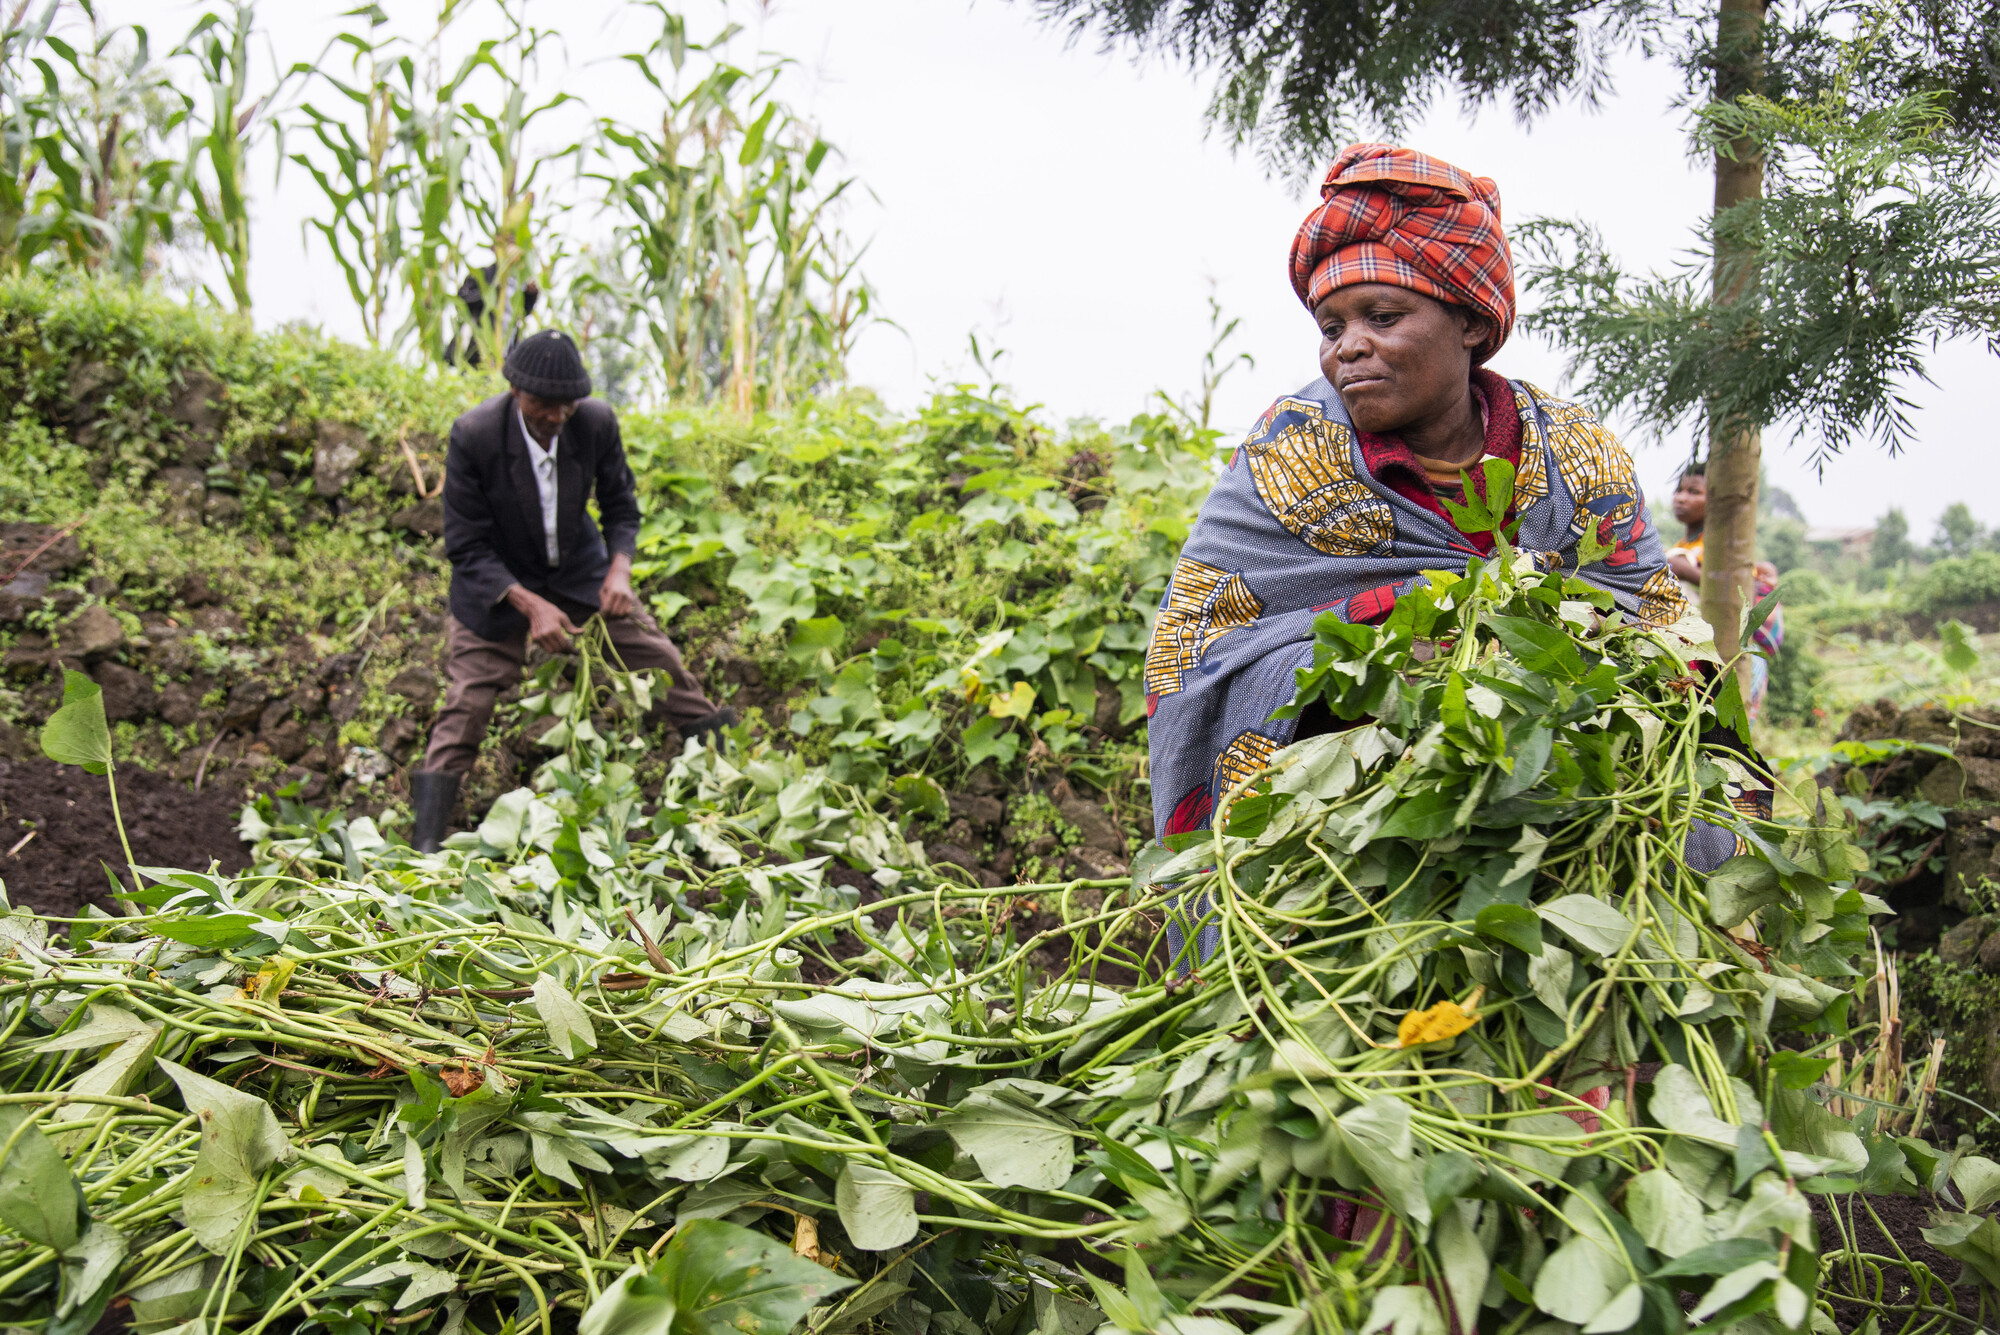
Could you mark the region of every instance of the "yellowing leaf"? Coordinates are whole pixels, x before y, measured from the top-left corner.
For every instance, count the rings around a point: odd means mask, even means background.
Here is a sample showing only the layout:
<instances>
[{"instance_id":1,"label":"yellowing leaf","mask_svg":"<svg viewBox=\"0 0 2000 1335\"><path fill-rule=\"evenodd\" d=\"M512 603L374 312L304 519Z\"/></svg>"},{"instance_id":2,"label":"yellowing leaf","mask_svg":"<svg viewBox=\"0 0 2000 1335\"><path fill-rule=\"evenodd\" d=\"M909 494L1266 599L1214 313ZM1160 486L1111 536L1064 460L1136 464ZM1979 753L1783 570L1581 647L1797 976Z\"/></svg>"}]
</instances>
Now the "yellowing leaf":
<instances>
[{"instance_id":1,"label":"yellowing leaf","mask_svg":"<svg viewBox=\"0 0 2000 1335\"><path fill-rule=\"evenodd\" d=\"M989 715L998 718L1009 718L1026 719L1033 710L1036 698L1035 689L1025 681L1017 681L1008 694L994 695L988 702Z\"/></svg>"},{"instance_id":2,"label":"yellowing leaf","mask_svg":"<svg viewBox=\"0 0 2000 1335\"><path fill-rule=\"evenodd\" d=\"M275 957L268 960L244 988L245 995L252 999L277 1004L281 993L288 984L296 968L296 960Z\"/></svg>"},{"instance_id":3,"label":"yellowing leaf","mask_svg":"<svg viewBox=\"0 0 2000 1335\"><path fill-rule=\"evenodd\" d=\"M1455 1001L1445 1000L1426 1010L1407 1013L1398 1027L1399 1046L1409 1047L1453 1038L1473 1025L1479 1017L1476 1011L1467 1009Z\"/></svg>"}]
</instances>

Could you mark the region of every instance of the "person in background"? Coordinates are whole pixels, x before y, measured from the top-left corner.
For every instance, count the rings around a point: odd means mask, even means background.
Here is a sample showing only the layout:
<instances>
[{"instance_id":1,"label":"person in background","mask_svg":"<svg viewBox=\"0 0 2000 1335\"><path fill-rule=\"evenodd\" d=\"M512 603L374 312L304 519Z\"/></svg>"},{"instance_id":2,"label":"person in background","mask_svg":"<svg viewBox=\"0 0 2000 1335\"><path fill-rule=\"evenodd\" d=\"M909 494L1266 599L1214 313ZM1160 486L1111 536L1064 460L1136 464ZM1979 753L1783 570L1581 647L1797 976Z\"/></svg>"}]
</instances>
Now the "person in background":
<instances>
[{"instance_id":1,"label":"person in background","mask_svg":"<svg viewBox=\"0 0 2000 1335\"><path fill-rule=\"evenodd\" d=\"M1700 604L1707 494L1704 464L1691 463L1679 479L1671 502L1676 519L1687 529L1684 537L1667 551L1668 565L1685 590L1689 602L1698 608ZM1750 661L1751 685L1745 708L1753 720L1759 717L1769 681L1770 663L1781 648L1784 632L1782 604L1776 604L1754 634ZM1753 607L1776 589L1778 571L1770 561L1755 562Z\"/></svg>"},{"instance_id":2,"label":"person in background","mask_svg":"<svg viewBox=\"0 0 2000 1335\"><path fill-rule=\"evenodd\" d=\"M499 266L497 262L488 265L466 279L456 294L466 310L462 347L456 338L446 344L445 359L447 364L463 363L467 368L478 368L482 362L481 339L494 324L498 313L489 316L486 305L487 294L498 280ZM522 286L518 300L520 323L524 323L534 313L540 294L538 284L531 279ZM517 332L511 342L518 344L520 336Z\"/></svg>"},{"instance_id":3,"label":"person in background","mask_svg":"<svg viewBox=\"0 0 2000 1335\"><path fill-rule=\"evenodd\" d=\"M1674 517L1685 527L1686 535L1668 550L1668 564L1675 577L1680 580L1690 602L1699 607L1702 574L1703 538L1706 515L1706 484L1704 463L1690 463L1679 479L1671 501Z\"/></svg>"},{"instance_id":4,"label":"person in background","mask_svg":"<svg viewBox=\"0 0 2000 1335\"><path fill-rule=\"evenodd\" d=\"M1774 602L1764 620L1753 633L1750 663L1752 681L1750 697L1746 703L1749 715L1754 720L1760 717L1769 682L1771 665L1782 647L1785 634L1782 602ZM1760 604L1776 590L1779 572L1771 561L1760 560L1753 565L1754 589L1753 606Z\"/></svg>"},{"instance_id":5,"label":"person in background","mask_svg":"<svg viewBox=\"0 0 2000 1335\"><path fill-rule=\"evenodd\" d=\"M472 768L499 694L519 681L531 642L549 653L562 652L590 615L603 615L613 648L627 669L659 671L667 680L661 711L687 740L733 724L734 711L713 706L671 642L634 596L630 573L642 517L614 411L590 395L592 384L576 345L565 333L545 329L519 341L509 352L502 370L512 389L471 409L453 424L448 447L444 495L444 538L452 571L446 653L447 699L434 725L423 766L412 774L413 845L426 853L440 848L463 775ZM602 529L585 508L594 491Z\"/></svg>"}]
</instances>

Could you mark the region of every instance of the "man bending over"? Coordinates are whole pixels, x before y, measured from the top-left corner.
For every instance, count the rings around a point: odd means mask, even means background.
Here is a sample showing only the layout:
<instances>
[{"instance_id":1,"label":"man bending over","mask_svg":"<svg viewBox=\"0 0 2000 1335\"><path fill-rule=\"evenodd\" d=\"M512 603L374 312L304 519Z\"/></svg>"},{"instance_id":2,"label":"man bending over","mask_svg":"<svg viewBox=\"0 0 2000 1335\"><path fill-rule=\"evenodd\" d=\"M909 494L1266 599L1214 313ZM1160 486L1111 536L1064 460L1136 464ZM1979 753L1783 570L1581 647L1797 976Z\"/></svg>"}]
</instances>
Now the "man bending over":
<instances>
[{"instance_id":1,"label":"man bending over","mask_svg":"<svg viewBox=\"0 0 2000 1335\"><path fill-rule=\"evenodd\" d=\"M641 517L615 414L608 404L589 398L592 385L580 353L567 334L545 329L515 344L502 367L512 391L489 399L456 420L450 436L443 501L446 554L452 565L446 659L447 696L421 769L412 774L413 845L426 853L440 847L462 777L473 765L499 693L520 681L530 640L552 654L567 649L579 623L601 612L613 646L627 668L660 670L667 682L662 711L686 739L733 724L734 712L711 704L674 645L635 599L630 577ZM585 508L594 489L601 528Z\"/></svg>"}]
</instances>

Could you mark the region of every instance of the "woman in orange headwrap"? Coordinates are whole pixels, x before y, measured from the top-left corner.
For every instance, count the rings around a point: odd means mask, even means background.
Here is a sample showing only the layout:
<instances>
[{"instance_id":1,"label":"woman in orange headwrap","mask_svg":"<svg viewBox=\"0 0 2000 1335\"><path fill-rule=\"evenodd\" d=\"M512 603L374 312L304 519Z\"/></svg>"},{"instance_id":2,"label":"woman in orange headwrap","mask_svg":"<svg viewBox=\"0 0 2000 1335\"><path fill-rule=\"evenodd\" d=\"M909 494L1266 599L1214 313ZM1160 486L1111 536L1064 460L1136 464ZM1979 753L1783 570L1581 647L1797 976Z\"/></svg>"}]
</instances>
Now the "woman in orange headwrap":
<instances>
[{"instance_id":1,"label":"woman in orange headwrap","mask_svg":"<svg viewBox=\"0 0 2000 1335\"><path fill-rule=\"evenodd\" d=\"M1468 483L1484 497L1482 460L1503 459L1514 471L1515 491L1505 518L1520 521L1514 546L1609 591L1627 615L1658 623L1677 622L1688 610L1643 500L1629 455L1588 409L1486 369L1515 323L1513 276L1495 183L1423 154L1389 144L1358 144L1339 154L1291 248L1290 281L1319 328L1322 378L1274 403L1258 422L1209 497L1175 568L1156 620L1146 668L1156 828L1166 835L1204 827L1225 792L1314 725L1310 712L1297 721L1270 718L1294 694L1294 670L1312 662L1314 617L1329 611L1349 622L1378 622L1427 571L1458 569L1494 549L1493 533L1459 522Z\"/></svg>"}]
</instances>

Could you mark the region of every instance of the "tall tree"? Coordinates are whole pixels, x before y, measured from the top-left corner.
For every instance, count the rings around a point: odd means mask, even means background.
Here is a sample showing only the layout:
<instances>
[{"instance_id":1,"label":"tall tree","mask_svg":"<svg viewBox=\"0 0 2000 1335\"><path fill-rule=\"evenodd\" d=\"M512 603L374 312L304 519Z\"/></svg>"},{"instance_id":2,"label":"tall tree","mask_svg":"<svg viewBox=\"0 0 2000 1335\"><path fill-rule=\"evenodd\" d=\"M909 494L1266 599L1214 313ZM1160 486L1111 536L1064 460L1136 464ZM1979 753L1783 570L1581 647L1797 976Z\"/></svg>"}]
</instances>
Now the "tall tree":
<instances>
[{"instance_id":1,"label":"tall tree","mask_svg":"<svg viewBox=\"0 0 2000 1335\"><path fill-rule=\"evenodd\" d=\"M1683 275L1633 287L1585 230L1547 235L1539 281L1557 311L1539 324L1572 337L1589 386L1645 408L1659 426L1692 415L1705 427L1711 456L1703 608L1725 653L1734 653L1755 549L1761 428L1798 412L1774 387L1804 379L1840 387L1843 403L1807 392L1822 450L1837 451L1867 413L1854 392L1876 392L1873 434L1894 447L1906 430L1894 381L1923 370L1912 348L1925 335L1994 328L1999 267L1977 229L1991 203L1974 160L2000 138L2000 0L1786 0L1709 0L1712 8L1680 0L1401 0L1033 0L1042 14L1078 32L1162 52L1217 77L1209 117L1237 146L1252 145L1273 170L1298 170L1324 161L1340 141L1374 131L1398 132L1446 97L1473 106L1505 100L1525 123L1568 101L1606 96L1609 57L1631 46L1678 61L1699 104L1700 143L1713 161L1715 210L1705 238L1710 262L1704 294ZM1764 207L1774 145L1805 159L1774 183L1794 196L1776 218ZM1949 243L1948 272L1914 274L1928 301L1895 287L1928 245ZM1759 366L1804 328L1819 360L1813 368L1795 354ZM1830 248L1811 229L1815 221L1844 224ZM1870 188L1890 195L1891 217L1878 216ZM1875 118L1842 137L1840 119ZM1970 192L1956 204L1940 192Z\"/></svg>"}]
</instances>

